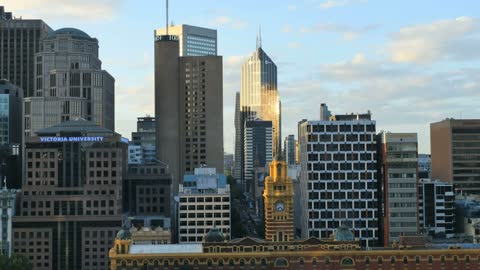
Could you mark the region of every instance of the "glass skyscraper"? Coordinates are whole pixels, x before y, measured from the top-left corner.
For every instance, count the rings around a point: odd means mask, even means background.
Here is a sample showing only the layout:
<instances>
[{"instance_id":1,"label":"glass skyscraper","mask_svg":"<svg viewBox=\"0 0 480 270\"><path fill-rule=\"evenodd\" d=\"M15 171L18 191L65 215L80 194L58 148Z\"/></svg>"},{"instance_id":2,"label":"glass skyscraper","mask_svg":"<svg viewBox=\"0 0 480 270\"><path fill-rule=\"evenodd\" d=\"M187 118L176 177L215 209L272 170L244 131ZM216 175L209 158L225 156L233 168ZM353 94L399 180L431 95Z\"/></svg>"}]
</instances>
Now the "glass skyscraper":
<instances>
[{"instance_id":1,"label":"glass skyscraper","mask_svg":"<svg viewBox=\"0 0 480 270\"><path fill-rule=\"evenodd\" d=\"M281 145L281 109L277 86L277 68L275 64L259 45L257 49L243 65L241 73L241 83L240 108L245 121L259 119L265 121L271 121L273 130L273 157L280 155Z\"/></svg>"}]
</instances>

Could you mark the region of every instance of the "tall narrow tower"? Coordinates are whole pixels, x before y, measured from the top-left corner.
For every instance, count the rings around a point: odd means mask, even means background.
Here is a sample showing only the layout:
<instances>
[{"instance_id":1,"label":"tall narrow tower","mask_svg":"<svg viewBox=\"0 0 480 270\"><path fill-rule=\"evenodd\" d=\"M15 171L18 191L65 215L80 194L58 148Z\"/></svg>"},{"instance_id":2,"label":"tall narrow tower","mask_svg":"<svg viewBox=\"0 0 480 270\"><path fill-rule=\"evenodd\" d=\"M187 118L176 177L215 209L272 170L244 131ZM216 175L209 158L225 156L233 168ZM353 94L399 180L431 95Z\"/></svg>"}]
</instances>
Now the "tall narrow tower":
<instances>
[{"instance_id":1,"label":"tall narrow tower","mask_svg":"<svg viewBox=\"0 0 480 270\"><path fill-rule=\"evenodd\" d=\"M276 160L270 163L270 176L265 179L264 199L265 209L265 239L269 241L277 242L294 241L294 218L293 214L294 204L294 198L293 183L291 178L287 176L287 164L283 161L276 161Z\"/></svg>"}]
</instances>

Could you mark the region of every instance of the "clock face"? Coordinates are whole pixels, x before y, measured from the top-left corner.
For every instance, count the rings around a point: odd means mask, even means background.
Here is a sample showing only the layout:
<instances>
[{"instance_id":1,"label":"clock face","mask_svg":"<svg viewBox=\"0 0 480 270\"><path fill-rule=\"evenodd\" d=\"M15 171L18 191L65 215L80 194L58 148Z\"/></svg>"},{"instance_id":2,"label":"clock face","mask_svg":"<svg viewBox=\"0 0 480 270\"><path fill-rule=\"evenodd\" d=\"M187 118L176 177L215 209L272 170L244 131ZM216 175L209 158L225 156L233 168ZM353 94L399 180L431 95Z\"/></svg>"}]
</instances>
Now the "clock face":
<instances>
[{"instance_id":1,"label":"clock face","mask_svg":"<svg viewBox=\"0 0 480 270\"><path fill-rule=\"evenodd\" d=\"M285 210L285 206L284 203L279 201L280 202L276 202L275 207L276 211L281 212L283 212Z\"/></svg>"}]
</instances>

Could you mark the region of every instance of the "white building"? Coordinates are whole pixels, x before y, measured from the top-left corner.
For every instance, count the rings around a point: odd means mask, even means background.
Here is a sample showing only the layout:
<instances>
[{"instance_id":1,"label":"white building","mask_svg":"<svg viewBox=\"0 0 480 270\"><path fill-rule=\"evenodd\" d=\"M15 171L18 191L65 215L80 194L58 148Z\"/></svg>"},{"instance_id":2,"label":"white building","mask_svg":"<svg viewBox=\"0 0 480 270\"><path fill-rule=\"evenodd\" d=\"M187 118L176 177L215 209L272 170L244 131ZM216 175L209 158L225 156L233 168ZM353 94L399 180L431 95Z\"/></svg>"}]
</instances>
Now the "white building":
<instances>
[{"instance_id":1,"label":"white building","mask_svg":"<svg viewBox=\"0 0 480 270\"><path fill-rule=\"evenodd\" d=\"M12 219L15 214L15 198L17 190L6 189L6 185L4 188L0 190L0 254L10 256L12 253Z\"/></svg>"},{"instance_id":2,"label":"white building","mask_svg":"<svg viewBox=\"0 0 480 270\"><path fill-rule=\"evenodd\" d=\"M445 183L437 180L421 179L419 182L418 190L419 198L419 226L427 234L437 238L450 238L454 237L455 231L455 198L453 186L451 183Z\"/></svg>"},{"instance_id":3,"label":"white building","mask_svg":"<svg viewBox=\"0 0 480 270\"><path fill-rule=\"evenodd\" d=\"M230 187L227 183L225 174L217 174L215 168L195 168L194 175L184 175L183 185L181 183L179 188L178 227L178 237L179 243L198 243L202 241L204 236L214 227L221 230L226 239L230 239L231 234L230 193Z\"/></svg>"},{"instance_id":4,"label":"white building","mask_svg":"<svg viewBox=\"0 0 480 270\"><path fill-rule=\"evenodd\" d=\"M301 234L303 239L314 236L325 240L341 225L348 225L354 233L355 237L360 239L363 245L375 246L378 242L377 167L375 121L371 120L370 114L351 115L338 115L330 116L330 121L309 121L305 120L299 123L300 162L301 166L300 180L301 213Z\"/></svg>"}]
</instances>

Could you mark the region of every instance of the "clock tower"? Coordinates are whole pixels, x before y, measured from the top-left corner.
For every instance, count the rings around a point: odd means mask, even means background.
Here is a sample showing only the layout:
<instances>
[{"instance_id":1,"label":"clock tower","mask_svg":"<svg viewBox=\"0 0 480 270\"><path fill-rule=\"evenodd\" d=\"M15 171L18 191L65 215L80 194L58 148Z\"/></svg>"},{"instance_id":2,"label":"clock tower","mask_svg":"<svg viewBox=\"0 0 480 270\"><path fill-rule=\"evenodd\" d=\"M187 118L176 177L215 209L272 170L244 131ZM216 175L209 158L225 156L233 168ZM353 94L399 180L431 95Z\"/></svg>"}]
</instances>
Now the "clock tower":
<instances>
[{"instance_id":1,"label":"clock tower","mask_svg":"<svg viewBox=\"0 0 480 270\"><path fill-rule=\"evenodd\" d=\"M294 241L294 218L293 214L294 206L294 198L293 183L291 178L287 176L287 164L283 161L277 161L275 160L270 163L270 176L266 177L263 198L264 196L265 214L265 239L269 241L277 242Z\"/></svg>"}]
</instances>

